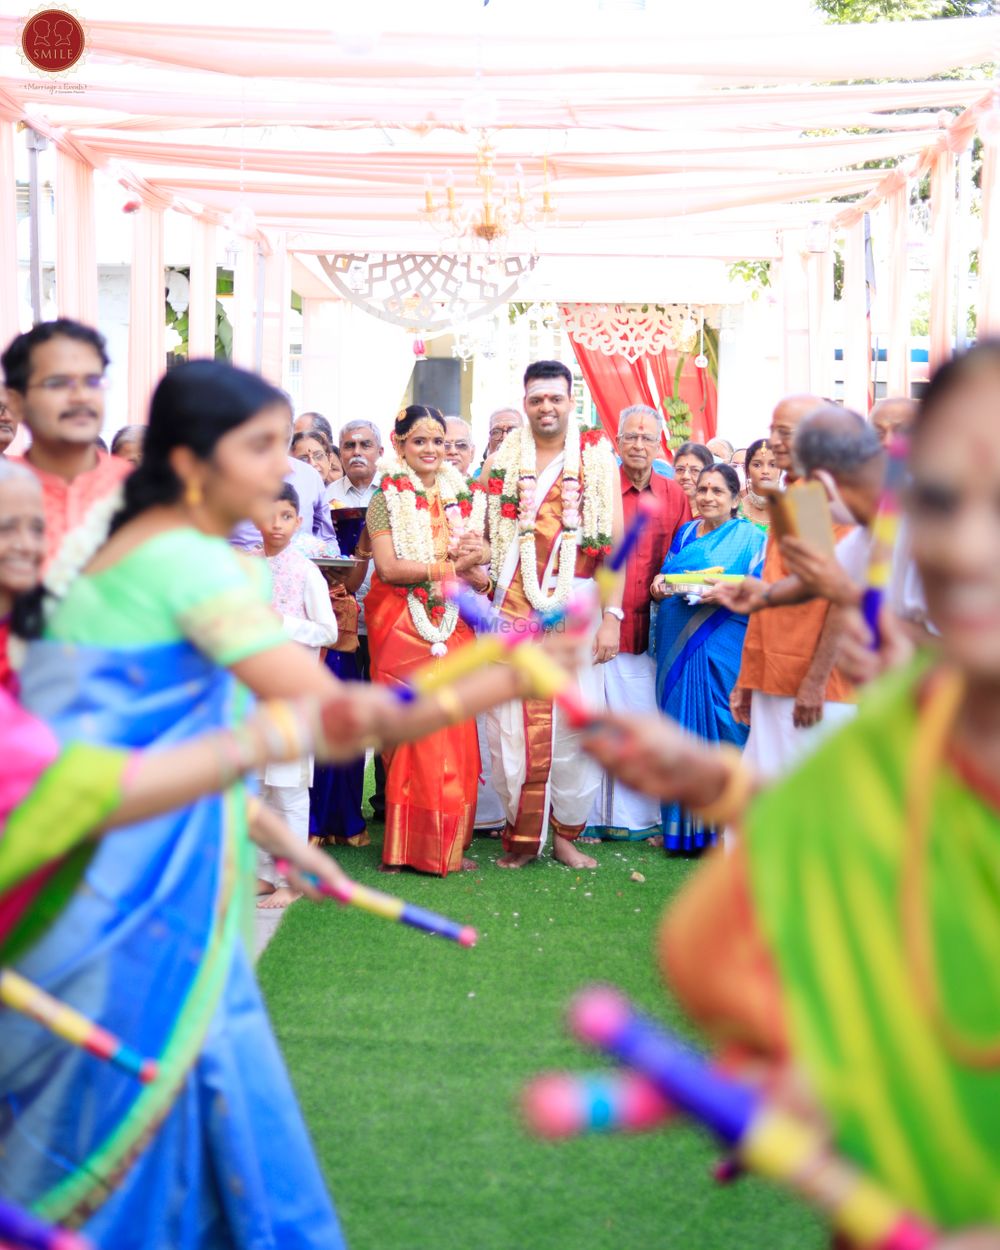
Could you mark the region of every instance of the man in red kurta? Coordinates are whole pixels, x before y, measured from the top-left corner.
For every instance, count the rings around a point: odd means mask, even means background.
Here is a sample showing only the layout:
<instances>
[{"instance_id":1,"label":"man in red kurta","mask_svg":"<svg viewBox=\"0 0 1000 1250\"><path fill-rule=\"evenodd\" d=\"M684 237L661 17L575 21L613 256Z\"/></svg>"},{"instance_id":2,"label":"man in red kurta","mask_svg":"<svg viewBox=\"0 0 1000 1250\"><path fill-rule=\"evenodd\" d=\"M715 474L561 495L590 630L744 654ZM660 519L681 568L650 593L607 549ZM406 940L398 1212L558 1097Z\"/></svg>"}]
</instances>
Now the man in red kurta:
<instances>
[{"instance_id":1,"label":"man in red kurta","mask_svg":"<svg viewBox=\"0 0 1000 1250\"><path fill-rule=\"evenodd\" d=\"M608 710L620 714L642 714L656 711L655 663L648 653L651 602L650 583L661 569L678 527L692 518L687 496L675 482L652 471L664 421L656 410L643 404L625 408L620 415L618 441L624 522L626 531L634 519L643 496L652 496L657 503L626 562L619 653L597 671ZM660 837L660 806L658 801L635 791L604 773L591 811L588 832L596 837L627 839Z\"/></svg>"},{"instance_id":2,"label":"man in red kurta","mask_svg":"<svg viewBox=\"0 0 1000 1250\"><path fill-rule=\"evenodd\" d=\"M88 522L95 507L101 508L132 469L132 464L107 455L95 446L104 420L105 371L108 361L103 337L92 328L66 318L33 326L32 330L15 338L2 355L8 404L16 419L28 425L33 441L23 460L37 476L43 490L46 522L46 571L51 565L67 536Z\"/></svg>"}]
</instances>

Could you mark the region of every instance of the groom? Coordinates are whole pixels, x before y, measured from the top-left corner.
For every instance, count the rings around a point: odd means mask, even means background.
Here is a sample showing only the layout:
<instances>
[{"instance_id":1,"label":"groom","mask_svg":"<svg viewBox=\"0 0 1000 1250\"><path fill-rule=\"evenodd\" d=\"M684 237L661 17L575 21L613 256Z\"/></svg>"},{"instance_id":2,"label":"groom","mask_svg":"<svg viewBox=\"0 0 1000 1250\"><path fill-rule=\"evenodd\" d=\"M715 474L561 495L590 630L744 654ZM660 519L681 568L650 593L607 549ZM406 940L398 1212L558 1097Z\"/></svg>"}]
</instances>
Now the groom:
<instances>
[{"instance_id":1,"label":"groom","mask_svg":"<svg viewBox=\"0 0 1000 1250\"><path fill-rule=\"evenodd\" d=\"M511 629L523 628L541 597L559 607L570 592L592 585L601 556L595 549L620 540L623 522L620 481L611 445L603 435L583 434L584 452L580 453L570 370L558 361L538 361L528 366L524 376L524 409L529 426L512 434L484 466L481 478L492 498L503 495L503 517L513 516L512 496L518 497L519 524L491 523L489 536L493 552L494 604ZM540 855L551 823L554 858L573 868L594 868L597 863L574 845L585 826L600 779L600 770L580 747L580 734L569 727L560 711L548 700L528 699L507 704L487 714L487 731L494 784L505 810L504 855L497 862L501 868L520 868ZM596 605L592 663L603 664L618 654L622 615L620 587L602 612ZM523 570L520 530L534 525L535 567ZM585 666L578 676L583 700L594 701L593 668ZM604 535L578 533L597 516ZM573 567L560 570L563 557L573 560ZM573 460L580 481L573 482ZM564 509L570 526L564 530Z\"/></svg>"}]
</instances>

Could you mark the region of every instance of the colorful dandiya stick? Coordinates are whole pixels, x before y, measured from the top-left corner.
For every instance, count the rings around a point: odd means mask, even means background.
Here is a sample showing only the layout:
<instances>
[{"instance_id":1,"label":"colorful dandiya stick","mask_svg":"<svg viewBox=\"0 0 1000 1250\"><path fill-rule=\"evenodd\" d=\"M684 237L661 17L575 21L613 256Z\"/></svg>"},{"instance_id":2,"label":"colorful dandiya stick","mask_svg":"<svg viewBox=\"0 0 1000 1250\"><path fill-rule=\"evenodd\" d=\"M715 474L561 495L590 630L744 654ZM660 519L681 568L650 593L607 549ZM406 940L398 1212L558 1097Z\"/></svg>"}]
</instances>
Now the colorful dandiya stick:
<instances>
[{"instance_id":1,"label":"colorful dandiya stick","mask_svg":"<svg viewBox=\"0 0 1000 1250\"><path fill-rule=\"evenodd\" d=\"M527 1125L538 1135L548 1138L562 1138L592 1133L617 1131L640 1132L656 1128L677 1116L676 1108L662 1095L656 1085L640 1073L628 1071L605 1073L578 1074L562 1072L545 1074L532 1080L521 1094L521 1109Z\"/></svg>"},{"instance_id":2,"label":"colorful dandiya stick","mask_svg":"<svg viewBox=\"0 0 1000 1250\"><path fill-rule=\"evenodd\" d=\"M541 649L527 644L541 631L565 622L570 632L583 632L591 620L591 595L571 595L564 608L543 618L520 622L522 628L516 631L509 621L504 621L495 613L486 614L475 596L459 585L451 584L447 591L458 607L460 615L474 628L499 630L505 624L507 632L490 636L502 638L503 651L500 658L528 675L532 682L534 698L554 700L563 710L572 726L581 727L590 723L593 717L581 701L572 677Z\"/></svg>"},{"instance_id":3,"label":"colorful dandiya stick","mask_svg":"<svg viewBox=\"0 0 1000 1250\"><path fill-rule=\"evenodd\" d=\"M611 987L594 987L579 994L570 1007L569 1026L577 1037L646 1077L666 1100L713 1132L747 1169L784 1184L818 1208L849 1241L870 1250L929 1250L938 1234L901 1205L877 1183L846 1161L832 1154L819 1129L772 1106L759 1092L723 1073L679 1041L657 1022L638 1013L624 995Z\"/></svg>"},{"instance_id":4,"label":"colorful dandiya stick","mask_svg":"<svg viewBox=\"0 0 1000 1250\"><path fill-rule=\"evenodd\" d=\"M872 529L872 550L861 606L863 615L872 635L871 650L878 650L881 645L879 617L886 590L891 578L894 549L898 538L901 516L901 494L905 479L908 445L905 439L896 437L889 446L885 480L878 508Z\"/></svg>"},{"instance_id":5,"label":"colorful dandiya stick","mask_svg":"<svg viewBox=\"0 0 1000 1250\"><path fill-rule=\"evenodd\" d=\"M136 1050L71 1007L52 996L19 974L9 969L1 969L0 974L0 1003L29 1017L63 1040L115 1066L144 1083L152 1082L157 1077L158 1067L156 1060L142 1057Z\"/></svg>"},{"instance_id":6,"label":"colorful dandiya stick","mask_svg":"<svg viewBox=\"0 0 1000 1250\"><path fill-rule=\"evenodd\" d=\"M635 515L627 527L619 544L602 566L596 570L594 577L601 606L606 606L618 585L624 579L626 560L634 548L643 530L653 515L658 512L660 506L653 494L641 494Z\"/></svg>"},{"instance_id":7,"label":"colorful dandiya stick","mask_svg":"<svg viewBox=\"0 0 1000 1250\"><path fill-rule=\"evenodd\" d=\"M32 1214L0 1198L0 1247L22 1250L93 1250L93 1243L80 1234L45 1223Z\"/></svg>"},{"instance_id":8,"label":"colorful dandiya stick","mask_svg":"<svg viewBox=\"0 0 1000 1250\"><path fill-rule=\"evenodd\" d=\"M339 902L456 942L463 947L473 947L479 937L474 926L463 925L439 914L407 902L396 896L372 889L354 881L349 881L342 887L333 886L312 873L302 873L303 878L325 895ZM288 860L278 859L275 864L278 872L286 876L293 867Z\"/></svg>"},{"instance_id":9,"label":"colorful dandiya stick","mask_svg":"<svg viewBox=\"0 0 1000 1250\"><path fill-rule=\"evenodd\" d=\"M485 612L472 591L456 578L444 583L443 592L458 607L461 618L479 634L475 642L450 653L444 659L428 665L407 684L392 688L402 703L412 702L418 695L431 694L488 664L503 660L508 652L531 640L541 629L552 629L566 621L589 619L591 598L584 594L571 595L565 607L549 613L538 613L518 631L499 628L500 618L496 613ZM635 515L626 530L621 541L604 566L595 573L595 586L600 604L606 604L625 573L625 563L646 524L659 507L653 496L642 496Z\"/></svg>"},{"instance_id":10,"label":"colorful dandiya stick","mask_svg":"<svg viewBox=\"0 0 1000 1250\"><path fill-rule=\"evenodd\" d=\"M510 652L509 663L529 676L532 686L532 698L554 701L564 713L573 728L583 728L593 723L596 714L583 703L572 676L537 646L524 646Z\"/></svg>"}]
</instances>

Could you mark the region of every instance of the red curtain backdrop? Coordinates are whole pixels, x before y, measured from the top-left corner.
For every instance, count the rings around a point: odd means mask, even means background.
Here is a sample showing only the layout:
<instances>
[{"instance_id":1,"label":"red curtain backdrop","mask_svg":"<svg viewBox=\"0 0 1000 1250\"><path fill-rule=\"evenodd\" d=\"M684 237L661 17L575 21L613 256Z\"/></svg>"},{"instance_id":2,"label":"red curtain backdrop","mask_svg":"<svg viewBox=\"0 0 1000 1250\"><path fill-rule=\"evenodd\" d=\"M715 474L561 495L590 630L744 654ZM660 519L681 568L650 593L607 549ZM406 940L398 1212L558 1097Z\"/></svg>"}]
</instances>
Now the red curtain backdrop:
<instances>
[{"instance_id":1,"label":"red curtain backdrop","mask_svg":"<svg viewBox=\"0 0 1000 1250\"><path fill-rule=\"evenodd\" d=\"M616 447L620 412L630 405L641 403L657 408L642 360L631 363L623 356L615 355L609 356L599 351L586 348L569 337L584 378L594 400L602 426Z\"/></svg>"},{"instance_id":2,"label":"red curtain backdrop","mask_svg":"<svg viewBox=\"0 0 1000 1250\"><path fill-rule=\"evenodd\" d=\"M657 355L644 356L635 362L629 362L624 356L608 355L582 345L569 336L582 373L593 398L603 428L616 446L620 411L627 406L642 403L662 411L650 384L650 374L661 399L674 398L674 379L679 353L665 351ZM697 369L692 356L687 355L680 379L679 396L692 410L691 440L704 443L715 436L717 425L717 389L707 369ZM673 457L666 449L664 440L663 454L670 461Z\"/></svg>"}]
</instances>

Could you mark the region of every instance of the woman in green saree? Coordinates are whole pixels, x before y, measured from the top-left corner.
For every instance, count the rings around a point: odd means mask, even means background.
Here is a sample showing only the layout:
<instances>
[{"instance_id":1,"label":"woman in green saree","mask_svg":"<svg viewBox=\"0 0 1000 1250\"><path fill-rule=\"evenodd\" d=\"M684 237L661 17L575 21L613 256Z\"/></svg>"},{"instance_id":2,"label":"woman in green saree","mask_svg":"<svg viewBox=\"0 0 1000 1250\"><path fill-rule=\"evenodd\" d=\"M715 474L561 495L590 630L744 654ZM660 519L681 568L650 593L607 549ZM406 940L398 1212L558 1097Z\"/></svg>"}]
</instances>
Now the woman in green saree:
<instances>
[{"instance_id":1,"label":"woman in green saree","mask_svg":"<svg viewBox=\"0 0 1000 1250\"><path fill-rule=\"evenodd\" d=\"M915 556L940 636L939 652L919 657L871 689L856 721L823 744L796 773L755 798L743 815L743 837L731 853L716 855L692 880L665 918L660 954L667 979L688 1010L734 1061L765 1067L776 1082L793 1072L804 1077L830 1127L833 1144L887 1186L903 1204L943 1230L940 1247L994 1250L1000 1246L1000 741L1000 447L996 436L1000 397L1000 343L986 342L942 367L931 382L913 432L907 505ZM665 724L607 726L590 740L595 755L629 783L729 818L739 814L752 787L735 762L706 751Z\"/></svg>"}]
</instances>

